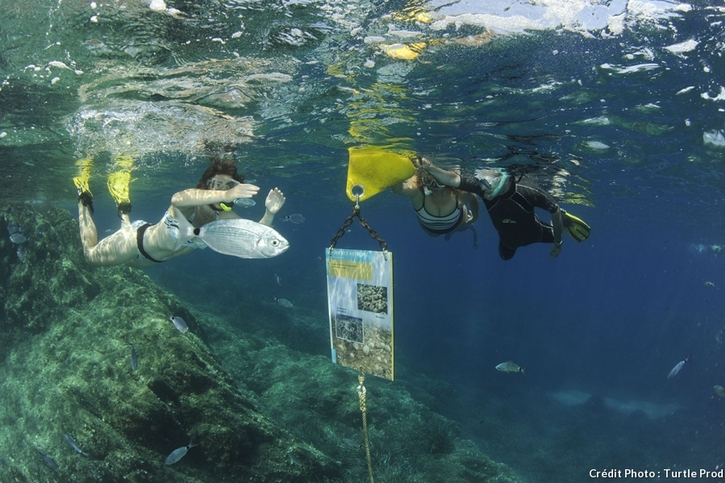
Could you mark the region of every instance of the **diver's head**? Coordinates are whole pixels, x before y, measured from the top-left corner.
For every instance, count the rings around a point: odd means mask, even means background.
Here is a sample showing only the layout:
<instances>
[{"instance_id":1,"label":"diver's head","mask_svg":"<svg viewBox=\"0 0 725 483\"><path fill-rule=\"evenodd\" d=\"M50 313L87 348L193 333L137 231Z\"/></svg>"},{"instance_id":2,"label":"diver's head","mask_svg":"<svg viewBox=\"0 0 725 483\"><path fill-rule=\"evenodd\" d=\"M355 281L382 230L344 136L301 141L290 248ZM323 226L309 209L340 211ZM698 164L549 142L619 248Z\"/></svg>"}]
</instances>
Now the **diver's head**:
<instances>
[{"instance_id":1,"label":"diver's head","mask_svg":"<svg viewBox=\"0 0 725 483\"><path fill-rule=\"evenodd\" d=\"M424 191L425 195L429 195L434 192L444 189L446 186L441 183L426 170L420 167L416 168L416 176L417 180L418 188Z\"/></svg>"},{"instance_id":2,"label":"diver's head","mask_svg":"<svg viewBox=\"0 0 725 483\"><path fill-rule=\"evenodd\" d=\"M510 176L504 168L484 168L476 170L475 177L482 182L485 187L484 196L487 199L492 199L505 192L509 185Z\"/></svg>"},{"instance_id":3,"label":"diver's head","mask_svg":"<svg viewBox=\"0 0 725 483\"><path fill-rule=\"evenodd\" d=\"M213 159L205 171L196 186L197 189L219 189L211 187L212 184L211 179L221 175L227 176L229 180L233 180L239 183L244 183L244 176L240 173L238 173L236 163L235 161L223 159Z\"/></svg>"},{"instance_id":4,"label":"diver's head","mask_svg":"<svg viewBox=\"0 0 725 483\"><path fill-rule=\"evenodd\" d=\"M220 190L225 191L232 188L236 185L244 182L244 176L237 172L236 161L214 158L203 174L196 186L197 189ZM215 211L230 211L233 203L229 204L222 203L208 205Z\"/></svg>"}]
</instances>

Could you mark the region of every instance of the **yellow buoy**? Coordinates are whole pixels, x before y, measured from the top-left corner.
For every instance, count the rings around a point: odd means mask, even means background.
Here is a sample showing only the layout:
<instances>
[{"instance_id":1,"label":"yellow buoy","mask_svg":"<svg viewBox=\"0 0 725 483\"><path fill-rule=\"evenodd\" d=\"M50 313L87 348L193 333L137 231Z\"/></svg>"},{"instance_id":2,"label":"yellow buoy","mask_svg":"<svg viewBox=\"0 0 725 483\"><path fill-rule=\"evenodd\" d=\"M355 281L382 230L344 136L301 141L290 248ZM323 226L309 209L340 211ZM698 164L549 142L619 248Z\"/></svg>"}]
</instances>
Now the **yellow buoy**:
<instances>
[{"instance_id":1,"label":"yellow buoy","mask_svg":"<svg viewBox=\"0 0 725 483\"><path fill-rule=\"evenodd\" d=\"M410 158L414 156L412 152L400 151L393 152L388 148L376 146L349 147L349 160L346 193L351 201L356 201L356 197L353 193L353 186L361 185L363 192L359 198L360 202L367 199L396 184L409 178L414 174L415 168Z\"/></svg>"}]
</instances>

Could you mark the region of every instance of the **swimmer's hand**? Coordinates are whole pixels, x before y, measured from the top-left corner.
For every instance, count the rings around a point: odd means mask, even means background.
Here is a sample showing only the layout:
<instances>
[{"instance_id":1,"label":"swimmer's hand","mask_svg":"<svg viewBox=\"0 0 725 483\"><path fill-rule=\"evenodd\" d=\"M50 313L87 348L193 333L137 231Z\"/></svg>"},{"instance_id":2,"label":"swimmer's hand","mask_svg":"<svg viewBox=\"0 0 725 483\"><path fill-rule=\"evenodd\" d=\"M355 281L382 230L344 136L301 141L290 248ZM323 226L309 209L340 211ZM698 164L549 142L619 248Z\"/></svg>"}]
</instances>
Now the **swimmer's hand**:
<instances>
[{"instance_id":1,"label":"swimmer's hand","mask_svg":"<svg viewBox=\"0 0 725 483\"><path fill-rule=\"evenodd\" d=\"M277 213L285 203L286 199L283 194L278 188L273 188L269 193L266 199L265 204L266 211L273 215Z\"/></svg>"},{"instance_id":2,"label":"swimmer's hand","mask_svg":"<svg viewBox=\"0 0 725 483\"><path fill-rule=\"evenodd\" d=\"M561 252L562 247L562 243L560 242L558 243L554 243L551 250L549 255L552 259L558 257Z\"/></svg>"},{"instance_id":3,"label":"swimmer's hand","mask_svg":"<svg viewBox=\"0 0 725 483\"><path fill-rule=\"evenodd\" d=\"M238 199L250 198L254 196L258 193L260 188L258 186L250 184L238 184L225 192L225 195L229 201L232 201Z\"/></svg>"}]
</instances>

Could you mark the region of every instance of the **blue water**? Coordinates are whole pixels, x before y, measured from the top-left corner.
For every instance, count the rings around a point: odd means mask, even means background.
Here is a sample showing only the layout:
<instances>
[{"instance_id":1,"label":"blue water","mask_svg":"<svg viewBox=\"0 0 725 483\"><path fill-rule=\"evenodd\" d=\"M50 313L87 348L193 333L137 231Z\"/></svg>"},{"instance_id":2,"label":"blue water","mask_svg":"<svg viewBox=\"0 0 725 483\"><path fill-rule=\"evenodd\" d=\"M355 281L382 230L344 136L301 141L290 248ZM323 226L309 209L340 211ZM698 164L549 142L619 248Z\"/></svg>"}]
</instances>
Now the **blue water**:
<instances>
[{"instance_id":1,"label":"blue water","mask_svg":"<svg viewBox=\"0 0 725 483\"><path fill-rule=\"evenodd\" d=\"M200 140L234 144L241 170L263 190L280 187L288 199L275 226L291 243L289 251L277 259L260 261L230 260L207 250L148 270L150 276L191 303L225 304L215 293L193 294L174 280L225 275L222 284L253 300L284 298L326 320L324 250L353 208L344 193L349 146L391 144L425 154L439 164L470 170L486 165L527 167L546 188L557 188L560 204L593 226L591 238L579 244L567 238L559 258L550 260L547 245L522 247L511 262L499 259L496 235L484 212L477 223L479 249L473 250L471 233L457 233L449 241L424 235L407 200L386 191L362 204L362 213L395 253L396 356L401 366L448 382L450 393L433 408L461 424L461 437L471 439L493 458L511 465L525 481L589 481L588 469L714 469L725 464L722 442L725 403L711 388L723 384L725 259L709 247L724 244L725 152L723 137L724 13L717 2L690 2L688 10L666 2L636 4L571 2L570 9L582 7L578 24L542 19L545 6L515 3L435 2L427 8L439 22L423 23L401 14L426 8L418 3L240 2L171 5L188 15L184 21L135 5L38 2L25 10L0 0L7 19L0 21L0 82L0 169L3 201L53 200L75 213L75 195L71 182L77 158L95 156L97 179L93 179L99 233L118 228L114 205L103 189L105 175L114 170L112 154L132 154L136 161L132 191L134 218L158 221L174 192L193 185L208 161ZM463 44L487 32L473 15L493 12L496 19L527 15L540 26L505 30L481 44ZM423 41L427 45L415 60L392 60L376 46L385 43ZM338 246L374 250L379 247L356 222ZM510 358L526 369L526 375L499 373L493 366ZM327 335L321 322L318 345L307 352L327 355ZM672 366L693 355L677 378L665 379ZM263 198L253 209L236 211L255 220L262 215ZM278 220L297 212L307 220L299 225ZM585 404L567 405L581 392L591 396ZM647 417L645 407L664 411ZM692 41L694 48L672 48ZM396 384L406 385L405 370Z\"/></svg>"}]
</instances>

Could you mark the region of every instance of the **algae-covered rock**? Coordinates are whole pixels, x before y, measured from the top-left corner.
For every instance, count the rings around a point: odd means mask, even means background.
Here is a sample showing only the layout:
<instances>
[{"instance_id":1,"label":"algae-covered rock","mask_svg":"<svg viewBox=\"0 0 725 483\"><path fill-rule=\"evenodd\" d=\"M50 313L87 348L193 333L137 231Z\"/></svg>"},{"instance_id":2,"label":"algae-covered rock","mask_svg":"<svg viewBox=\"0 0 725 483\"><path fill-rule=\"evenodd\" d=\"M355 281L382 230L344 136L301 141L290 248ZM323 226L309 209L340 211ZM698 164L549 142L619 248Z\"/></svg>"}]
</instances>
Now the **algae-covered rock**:
<instances>
[{"instance_id":1,"label":"algae-covered rock","mask_svg":"<svg viewBox=\"0 0 725 483\"><path fill-rule=\"evenodd\" d=\"M256 393L260 411L301 439L310 443L325 453L342 462L343 476L330 482L369 482L358 390L358 373L332 363L328 357L301 353L281 344L251 342L242 334L227 330L220 332L221 325L211 325L208 341L233 376L243 376L246 385ZM471 443L460 438L460 430L454 422L434 412L413 398L407 384L402 381L392 382L369 376L365 378L366 394L366 412L374 480L389 483L403 482L408 483L515 483L520 480L508 466L491 460ZM450 397L450 388L446 387L440 395L428 395L428 399ZM414 381L422 386L437 387L418 375ZM320 330L325 330L326 317L320 317Z\"/></svg>"},{"instance_id":2,"label":"algae-covered rock","mask_svg":"<svg viewBox=\"0 0 725 483\"><path fill-rule=\"evenodd\" d=\"M7 268L0 276L0 294L4 295L0 335L0 418L0 482L161 482L165 483L268 482L343 483L369 481L356 372L331 363L327 355L327 316L300 306L290 313L250 290L244 297L229 284L220 287L215 279L193 279L194 291L220 296L223 303L208 300L203 312L160 289L144 272L123 267L93 268L83 260L76 219L63 210L20 205L0 209L5 235L0 242L0 260ZM462 437L459 426L432 410L450 395L450 388L399 366L400 381L392 382L368 376L366 403L370 454L375 482L516 483L516 475L504 465L492 461ZM165 465L166 457L179 448L189 449L177 463ZM183 317L190 329L182 334L169 319L173 316ZM24 244L10 239L11 232L23 225Z\"/></svg>"},{"instance_id":3,"label":"algae-covered rock","mask_svg":"<svg viewBox=\"0 0 725 483\"><path fill-rule=\"evenodd\" d=\"M217 481L304 482L340 475L338 463L274 424L256 410L255 396L232 381L203 340L203 326L179 300L157 288L143 273L123 267L92 268L82 259L77 223L68 213L53 207L41 212L27 204L0 209L7 234L0 243L0 257L8 268L0 279L0 289L4 295L2 325L0 413L4 424L0 436L0 481L95 482L213 482ZM170 467L164 460L173 450L190 444L186 456ZM191 330L181 334L168 319L171 315L184 317ZM24 244L11 241L8 226L23 226ZM132 345L139 362L135 371L131 363ZM66 434L87 456L79 454L65 438ZM302 464L291 464L290 453Z\"/></svg>"}]
</instances>

